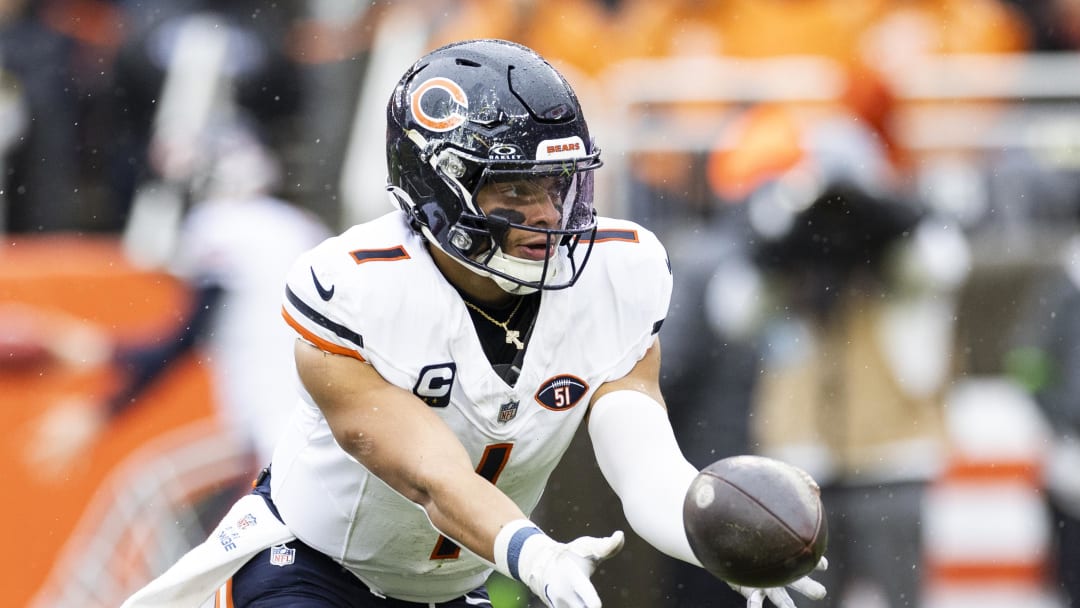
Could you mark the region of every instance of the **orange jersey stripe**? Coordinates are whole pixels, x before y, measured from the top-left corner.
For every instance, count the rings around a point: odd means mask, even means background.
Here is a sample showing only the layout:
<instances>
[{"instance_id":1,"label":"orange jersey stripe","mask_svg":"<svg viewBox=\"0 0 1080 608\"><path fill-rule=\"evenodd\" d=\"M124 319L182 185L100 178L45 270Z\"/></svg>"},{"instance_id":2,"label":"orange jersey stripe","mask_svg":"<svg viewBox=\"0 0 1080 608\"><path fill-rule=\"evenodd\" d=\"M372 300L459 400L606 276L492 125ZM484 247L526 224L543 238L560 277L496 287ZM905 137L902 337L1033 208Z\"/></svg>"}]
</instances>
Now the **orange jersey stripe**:
<instances>
[{"instance_id":1,"label":"orange jersey stripe","mask_svg":"<svg viewBox=\"0 0 1080 608\"><path fill-rule=\"evenodd\" d=\"M286 322L306 340L323 350L332 353L347 356L366 362L366 360L357 351L343 347L328 341L316 335L309 331L289 315L288 311L282 306L282 315Z\"/></svg>"},{"instance_id":2,"label":"orange jersey stripe","mask_svg":"<svg viewBox=\"0 0 1080 608\"><path fill-rule=\"evenodd\" d=\"M234 605L232 595L232 578L230 577L218 590L215 595L215 608L234 608Z\"/></svg>"}]
</instances>

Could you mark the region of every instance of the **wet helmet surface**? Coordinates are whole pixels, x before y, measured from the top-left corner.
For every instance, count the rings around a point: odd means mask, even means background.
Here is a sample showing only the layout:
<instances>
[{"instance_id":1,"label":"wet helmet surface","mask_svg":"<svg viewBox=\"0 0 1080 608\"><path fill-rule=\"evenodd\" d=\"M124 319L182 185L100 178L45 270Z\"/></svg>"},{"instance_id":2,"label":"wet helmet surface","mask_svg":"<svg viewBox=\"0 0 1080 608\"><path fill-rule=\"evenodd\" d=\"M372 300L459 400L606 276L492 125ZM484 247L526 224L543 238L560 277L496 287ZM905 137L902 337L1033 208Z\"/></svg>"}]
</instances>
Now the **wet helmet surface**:
<instances>
[{"instance_id":1,"label":"wet helmet surface","mask_svg":"<svg viewBox=\"0 0 1080 608\"><path fill-rule=\"evenodd\" d=\"M413 224L430 242L473 270L491 278L512 294L572 286L584 267L595 230L592 171L601 166L598 149L593 145L579 102L568 82L546 61L527 47L501 40L472 40L447 45L421 58L402 77L389 100L387 136L388 190ZM476 202L476 194L488 184L519 181L543 183L559 212L559 226L546 227L529 226L507 217L485 215ZM506 255L500 247L510 228L545 234L555 254L544 260L523 260Z\"/></svg>"}]
</instances>

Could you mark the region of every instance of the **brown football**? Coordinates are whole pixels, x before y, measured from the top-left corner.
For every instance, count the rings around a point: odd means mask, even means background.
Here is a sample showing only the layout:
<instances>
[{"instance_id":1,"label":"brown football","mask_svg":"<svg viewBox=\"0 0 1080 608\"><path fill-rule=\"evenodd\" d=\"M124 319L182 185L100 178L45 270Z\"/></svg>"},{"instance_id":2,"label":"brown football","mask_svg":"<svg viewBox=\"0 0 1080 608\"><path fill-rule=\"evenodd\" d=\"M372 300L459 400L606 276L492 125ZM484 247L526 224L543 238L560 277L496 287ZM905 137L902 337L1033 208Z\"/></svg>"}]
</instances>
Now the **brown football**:
<instances>
[{"instance_id":1,"label":"brown football","mask_svg":"<svg viewBox=\"0 0 1080 608\"><path fill-rule=\"evenodd\" d=\"M741 455L719 460L702 470L689 487L683 505L685 531L694 554L708 571L727 582L750 587L781 587L813 571L826 549L827 541L827 521L818 486L807 472L778 460L759 456Z\"/></svg>"}]
</instances>

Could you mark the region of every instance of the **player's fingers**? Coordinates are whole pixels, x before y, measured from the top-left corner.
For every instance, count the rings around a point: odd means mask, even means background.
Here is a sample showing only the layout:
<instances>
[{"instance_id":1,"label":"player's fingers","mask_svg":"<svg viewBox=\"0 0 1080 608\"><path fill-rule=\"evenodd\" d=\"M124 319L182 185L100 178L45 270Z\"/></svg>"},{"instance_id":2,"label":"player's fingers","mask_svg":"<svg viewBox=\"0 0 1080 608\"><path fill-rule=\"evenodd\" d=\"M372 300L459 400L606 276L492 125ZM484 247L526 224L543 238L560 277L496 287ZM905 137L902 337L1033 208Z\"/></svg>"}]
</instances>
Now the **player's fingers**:
<instances>
[{"instance_id":1,"label":"player's fingers","mask_svg":"<svg viewBox=\"0 0 1080 608\"><path fill-rule=\"evenodd\" d=\"M583 573L578 573L573 576L572 583L574 592L581 601L580 606L584 608L601 608L602 604L598 594L587 575Z\"/></svg>"},{"instance_id":2,"label":"player's fingers","mask_svg":"<svg viewBox=\"0 0 1080 608\"><path fill-rule=\"evenodd\" d=\"M819 600L825 597L827 592L825 586L809 577L803 577L789 584L788 586L803 595L811 599Z\"/></svg>"},{"instance_id":3,"label":"player's fingers","mask_svg":"<svg viewBox=\"0 0 1080 608\"><path fill-rule=\"evenodd\" d=\"M610 536L601 538L589 537L581 537L568 544L574 553L596 564L613 556L623 547L625 537L622 531L616 531Z\"/></svg>"},{"instance_id":4,"label":"player's fingers","mask_svg":"<svg viewBox=\"0 0 1080 608\"><path fill-rule=\"evenodd\" d=\"M747 608L762 608L765 597L765 592L761 589L756 589L747 596Z\"/></svg>"},{"instance_id":5,"label":"player's fingers","mask_svg":"<svg viewBox=\"0 0 1080 608\"><path fill-rule=\"evenodd\" d=\"M797 608L794 602L784 588L780 587L770 588L765 590L765 594L776 608Z\"/></svg>"},{"instance_id":6,"label":"player's fingers","mask_svg":"<svg viewBox=\"0 0 1080 608\"><path fill-rule=\"evenodd\" d=\"M819 561L814 570L824 571L828 569L828 561L826 557L822 556Z\"/></svg>"},{"instance_id":7,"label":"player's fingers","mask_svg":"<svg viewBox=\"0 0 1080 608\"><path fill-rule=\"evenodd\" d=\"M598 561L602 561L612 557L620 551L624 544L624 534L621 530L617 530L610 536L602 539L595 545L593 557Z\"/></svg>"}]
</instances>

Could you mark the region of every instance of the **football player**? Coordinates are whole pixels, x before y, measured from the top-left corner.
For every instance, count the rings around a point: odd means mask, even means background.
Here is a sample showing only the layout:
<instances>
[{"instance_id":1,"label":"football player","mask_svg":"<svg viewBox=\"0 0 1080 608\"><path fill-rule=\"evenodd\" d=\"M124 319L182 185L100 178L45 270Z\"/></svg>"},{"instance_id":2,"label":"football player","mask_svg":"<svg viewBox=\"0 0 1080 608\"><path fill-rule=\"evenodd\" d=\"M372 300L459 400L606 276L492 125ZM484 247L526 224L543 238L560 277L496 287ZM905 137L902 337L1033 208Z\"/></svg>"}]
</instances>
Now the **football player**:
<instances>
[{"instance_id":1,"label":"football player","mask_svg":"<svg viewBox=\"0 0 1080 608\"><path fill-rule=\"evenodd\" d=\"M294 354L302 386L300 403L254 493L238 502L207 541L130 599L124 606L196 605L221 585L217 598L236 606L371 607L490 606L484 583L494 570L522 582L550 608L601 607L590 577L599 563L619 552L624 533L558 542L527 518L578 427L586 420L600 469L620 498L633 529L660 551L697 565L683 530L682 503L696 470L679 452L658 386L660 351L657 335L666 314L673 281L664 248L651 232L629 221L597 217L593 209L593 171L602 165L577 99L564 77L532 50L501 40L473 40L448 45L422 58L401 78L388 104L388 190L398 210L333 237L299 258L288 276L282 315L299 335ZM739 589L758 607L767 595L779 606L795 606L785 589ZM823 587L806 577L791 586L812 597L823 596Z\"/></svg>"}]
</instances>

